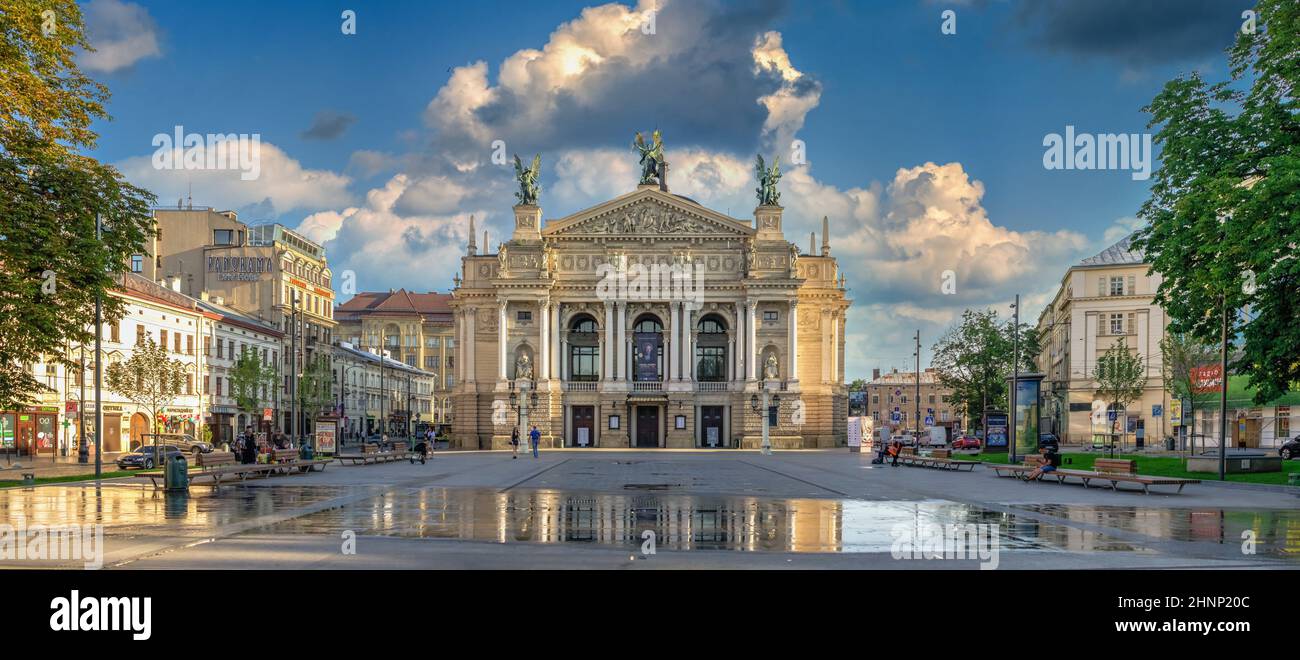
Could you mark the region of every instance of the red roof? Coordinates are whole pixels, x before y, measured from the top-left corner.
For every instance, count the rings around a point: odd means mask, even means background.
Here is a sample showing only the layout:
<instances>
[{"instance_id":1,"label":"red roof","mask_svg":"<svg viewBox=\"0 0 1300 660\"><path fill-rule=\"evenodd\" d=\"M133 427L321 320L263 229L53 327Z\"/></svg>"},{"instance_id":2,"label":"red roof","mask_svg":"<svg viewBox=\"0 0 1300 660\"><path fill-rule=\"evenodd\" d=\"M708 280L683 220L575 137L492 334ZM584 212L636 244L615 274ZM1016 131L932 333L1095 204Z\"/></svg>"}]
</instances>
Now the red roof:
<instances>
[{"instance_id":1,"label":"red roof","mask_svg":"<svg viewBox=\"0 0 1300 660\"><path fill-rule=\"evenodd\" d=\"M403 289L387 292L361 292L336 308L336 316L345 317L357 317L365 315L406 315L417 314L429 316L450 318L452 311L449 303L452 299L451 294L410 292Z\"/></svg>"}]
</instances>

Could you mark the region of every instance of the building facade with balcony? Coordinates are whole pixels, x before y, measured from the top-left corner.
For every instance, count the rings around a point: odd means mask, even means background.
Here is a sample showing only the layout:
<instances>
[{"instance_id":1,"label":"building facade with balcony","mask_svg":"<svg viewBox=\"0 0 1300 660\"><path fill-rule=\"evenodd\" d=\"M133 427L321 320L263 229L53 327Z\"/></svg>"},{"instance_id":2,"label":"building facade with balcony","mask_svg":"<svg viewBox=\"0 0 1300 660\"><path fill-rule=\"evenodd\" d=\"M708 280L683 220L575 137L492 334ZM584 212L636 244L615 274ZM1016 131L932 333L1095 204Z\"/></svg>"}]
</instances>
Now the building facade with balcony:
<instances>
[{"instance_id":1,"label":"building facade with balcony","mask_svg":"<svg viewBox=\"0 0 1300 660\"><path fill-rule=\"evenodd\" d=\"M803 255L782 233L783 208L776 205L758 206L752 219L735 219L652 183L572 215L544 223L539 205L515 205L513 235L492 254L479 254L471 218L470 239L453 295L456 378L452 442L463 448L506 448L513 428L539 427L543 446L587 447L754 448L761 445L763 414L776 421L770 432L773 447L824 447L844 445L847 428L847 390L844 384L845 314L850 303L824 228L820 251ZM780 403L762 411L760 387Z\"/></svg>"},{"instance_id":2,"label":"building facade with balcony","mask_svg":"<svg viewBox=\"0 0 1300 660\"><path fill-rule=\"evenodd\" d=\"M1164 310L1153 302L1161 277L1150 270L1142 254L1131 247L1131 234L1098 254L1081 261L1066 272L1052 301L1039 316L1037 327L1041 339L1038 368L1045 376L1042 385L1041 429L1056 432L1065 443L1090 443L1095 434L1123 433L1132 441L1141 433L1145 444L1153 444L1173 431L1166 414L1170 409L1162 374L1163 363L1160 345L1168 325ZM1122 340L1141 359L1147 379L1142 397L1123 410L1116 410L1114 423L1108 420L1110 404L1099 400L1094 373L1098 357ZM1095 422L1093 408L1100 407L1100 424Z\"/></svg>"},{"instance_id":3,"label":"building facade with balcony","mask_svg":"<svg viewBox=\"0 0 1300 660\"><path fill-rule=\"evenodd\" d=\"M917 428L916 421L918 408L923 428L937 426L947 428L950 438L964 427L961 411L950 401L951 389L941 386L935 369L927 368L920 373L919 406L918 401L917 372L894 369L882 374L879 369L873 370L873 376L864 389L864 414L873 418L874 428L886 427L898 430L911 430Z\"/></svg>"},{"instance_id":4,"label":"building facade with balcony","mask_svg":"<svg viewBox=\"0 0 1300 660\"><path fill-rule=\"evenodd\" d=\"M357 349L378 353L383 349L389 357L429 374L432 384L431 403L422 419L443 429L452 422L451 394L455 383L455 365L456 343L450 294L420 293L398 289L385 292L360 292L336 308L334 317L338 324L336 334L339 339Z\"/></svg>"},{"instance_id":5,"label":"building facade with balcony","mask_svg":"<svg viewBox=\"0 0 1300 660\"><path fill-rule=\"evenodd\" d=\"M409 365L404 362L355 346L348 342L339 342L335 347L333 367L333 388L337 411L342 421L342 432L345 440L386 433L394 437L403 437L410 433L417 433L430 424L435 424L436 375Z\"/></svg>"}]
</instances>

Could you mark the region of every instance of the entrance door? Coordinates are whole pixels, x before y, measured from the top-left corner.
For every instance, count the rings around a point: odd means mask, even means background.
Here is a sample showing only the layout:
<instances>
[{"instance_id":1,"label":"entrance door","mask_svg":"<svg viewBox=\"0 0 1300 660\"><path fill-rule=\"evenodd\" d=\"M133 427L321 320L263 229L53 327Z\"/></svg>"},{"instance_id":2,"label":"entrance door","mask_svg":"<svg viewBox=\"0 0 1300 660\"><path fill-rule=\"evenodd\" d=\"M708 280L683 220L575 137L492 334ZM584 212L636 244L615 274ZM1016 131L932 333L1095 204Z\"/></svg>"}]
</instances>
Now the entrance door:
<instances>
[{"instance_id":1,"label":"entrance door","mask_svg":"<svg viewBox=\"0 0 1300 660\"><path fill-rule=\"evenodd\" d=\"M636 406L636 447L643 447L654 448L658 447L659 423L659 408L652 406Z\"/></svg>"},{"instance_id":2,"label":"entrance door","mask_svg":"<svg viewBox=\"0 0 1300 660\"><path fill-rule=\"evenodd\" d=\"M583 447L589 447L594 446L594 406L575 406L572 408L573 428L574 434L570 442L570 446Z\"/></svg>"},{"instance_id":3,"label":"entrance door","mask_svg":"<svg viewBox=\"0 0 1300 660\"><path fill-rule=\"evenodd\" d=\"M701 447L720 447L725 445L725 440L723 434L723 406L703 406L700 408L701 414L701 427L702 431L701 442Z\"/></svg>"},{"instance_id":4,"label":"entrance door","mask_svg":"<svg viewBox=\"0 0 1300 660\"><path fill-rule=\"evenodd\" d=\"M121 451L121 417L115 413L113 414L106 414L103 419L104 428L103 439L103 452L117 452ZM88 428L88 433L93 440L93 432ZM93 427L93 420L89 425L89 427ZM88 416L88 419L93 419L93 416Z\"/></svg>"},{"instance_id":5,"label":"entrance door","mask_svg":"<svg viewBox=\"0 0 1300 660\"><path fill-rule=\"evenodd\" d=\"M130 441L132 450L142 445L143 441L142 435L149 433L149 424L147 416L142 413L136 413L132 415L130 423Z\"/></svg>"}]
</instances>

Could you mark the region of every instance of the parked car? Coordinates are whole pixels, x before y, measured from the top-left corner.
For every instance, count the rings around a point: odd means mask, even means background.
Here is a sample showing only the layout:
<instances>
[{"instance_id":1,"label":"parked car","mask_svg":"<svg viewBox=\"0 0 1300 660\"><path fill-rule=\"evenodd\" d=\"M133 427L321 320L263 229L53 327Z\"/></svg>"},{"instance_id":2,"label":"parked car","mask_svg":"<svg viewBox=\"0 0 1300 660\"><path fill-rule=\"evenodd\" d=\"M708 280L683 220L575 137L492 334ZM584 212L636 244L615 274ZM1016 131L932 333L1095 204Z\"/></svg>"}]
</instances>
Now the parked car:
<instances>
[{"instance_id":1,"label":"parked car","mask_svg":"<svg viewBox=\"0 0 1300 660\"><path fill-rule=\"evenodd\" d=\"M915 446L915 437L910 433L904 433L902 434L897 434L891 437L891 442L895 441L900 442L902 446Z\"/></svg>"},{"instance_id":2,"label":"parked car","mask_svg":"<svg viewBox=\"0 0 1300 660\"><path fill-rule=\"evenodd\" d=\"M141 434L141 449L146 449L155 444L174 446L196 458L199 453L209 453L215 449L211 443L195 440L192 435L184 434L160 433L162 434Z\"/></svg>"},{"instance_id":3,"label":"parked car","mask_svg":"<svg viewBox=\"0 0 1300 660\"><path fill-rule=\"evenodd\" d=\"M136 450L123 454L117 459L116 463L120 469L125 470L131 468L152 469L157 465L155 455L155 445L146 445ZM157 450L163 463L173 456L184 456L184 452L178 447L174 445L158 445Z\"/></svg>"},{"instance_id":4,"label":"parked car","mask_svg":"<svg viewBox=\"0 0 1300 660\"><path fill-rule=\"evenodd\" d=\"M952 445L952 449L956 450L963 449L970 449L979 450L982 446L981 439L968 435L962 435L955 439Z\"/></svg>"},{"instance_id":5,"label":"parked car","mask_svg":"<svg viewBox=\"0 0 1300 660\"><path fill-rule=\"evenodd\" d=\"M1300 435L1297 436L1283 444L1279 449L1279 454L1285 461L1300 456Z\"/></svg>"},{"instance_id":6,"label":"parked car","mask_svg":"<svg viewBox=\"0 0 1300 660\"><path fill-rule=\"evenodd\" d=\"M1038 447L1041 449L1050 447L1054 452L1059 452L1060 448L1059 438L1054 433L1048 432L1040 432L1039 436Z\"/></svg>"}]
</instances>

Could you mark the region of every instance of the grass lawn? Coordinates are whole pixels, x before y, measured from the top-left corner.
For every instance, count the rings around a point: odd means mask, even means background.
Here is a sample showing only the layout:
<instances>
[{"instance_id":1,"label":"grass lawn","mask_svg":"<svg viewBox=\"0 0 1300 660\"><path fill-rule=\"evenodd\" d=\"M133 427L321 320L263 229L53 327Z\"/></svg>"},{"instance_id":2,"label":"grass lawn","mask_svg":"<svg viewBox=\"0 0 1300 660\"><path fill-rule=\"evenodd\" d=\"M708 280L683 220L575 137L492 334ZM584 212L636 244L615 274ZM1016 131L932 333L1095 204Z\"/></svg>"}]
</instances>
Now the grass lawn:
<instances>
[{"instance_id":1,"label":"grass lawn","mask_svg":"<svg viewBox=\"0 0 1300 660\"><path fill-rule=\"evenodd\" d=\"M94 473L89 474L75 475L63 475L52 477L41 477L35 479L35 485L58 483L74 482L94 479ZM107 479L131 476L135 472L127 471L106 471L102 473L102 479ZM0 480L0 488L5 488L20 487L23 485L21 479L17 480Z\"/></svg>"},{"instance_id":2,"label":"grass lawn","mask_svg":"<svg viewBox=\"0 0 1300 660\"><path fill-rule=\"evenodd\" d=\"M1217 473L1195 473L1186 471L1183 458L1164 456L1150 456L1131 454L1117 454L1116 458L1135 460L1138 474L1187 478L1206 480L1217 480ZM1300 472L1300 460L1287 460L1282 462L1281 472L1228 474L1227 481L1249 483L1287 485L1289 473ZM1088 453L1067 453L1062 453L1062 468L1084 470L1091 470L1095 459L1108 457L1104 452ZM1005 464L1009 461L1006 453L975 454L961 457L985 462Z\"/></svg>"}]
</instances>

